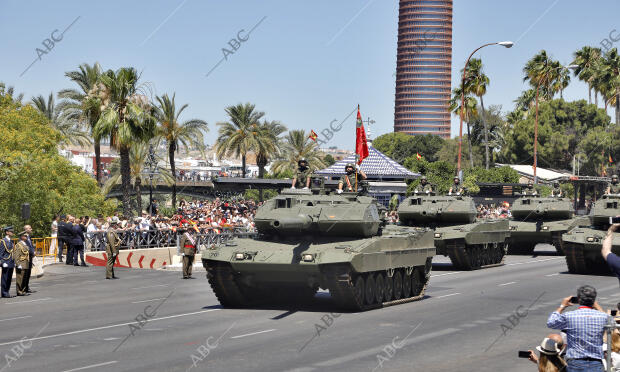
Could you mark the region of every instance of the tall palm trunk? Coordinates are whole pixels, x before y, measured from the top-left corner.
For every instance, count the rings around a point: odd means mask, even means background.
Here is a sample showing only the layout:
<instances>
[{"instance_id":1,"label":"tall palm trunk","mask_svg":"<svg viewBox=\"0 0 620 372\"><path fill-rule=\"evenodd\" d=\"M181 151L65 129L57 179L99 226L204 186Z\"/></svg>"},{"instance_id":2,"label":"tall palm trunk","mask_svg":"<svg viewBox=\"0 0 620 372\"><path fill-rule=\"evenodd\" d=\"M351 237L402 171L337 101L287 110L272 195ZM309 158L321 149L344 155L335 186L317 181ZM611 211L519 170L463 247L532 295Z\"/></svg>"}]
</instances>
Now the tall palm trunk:
<instances>
[{"instance_id":1,"label":"tall palm trunk","mask_svg":"<svg viewBox=\"0 0 620 372\"><path fill-rule=\"evenodd\" d=\"M485 151L485 167L488 171L489 167L489 155L488 134L488 130L487 123L485 117L485 111L483 101L483 96L480 96L481 108L482 112L482 116L481 116L484 128Z\"/></svg>"},{"instance_id":2,"label":"tall palm trunk","mask_svg":"<svg viewBox=\"0 0 620 372\"><path fill-rule=\"evenodd\" d=\"M595 104L598 108L598 92L595 88L594 90L595 96Z\"/></svg>"},{"instance_id":3,"label":"tall palm trunk","mask_svg":"<svg viewBox=\"0 0 620 372\"><path fill-rule=\"evenodd\" d=\"M246 155L245 153L241 155L242 163L242 173L241 177L244 178L245 178L246 164Z\"/></svg>"},{"instance_id":4,"label":"tall palm trunk","mask_svg":"<svg viewBox=\"0 0 620 372\"><path fill-rule=\"evenodd\" d=\"M615 105L616 125L619 125L620 123L620 87L617 87L616 90L616 100Z\"/></svg>"},{"instance_id":5,"label":"tall palm trunk","mask_svg":"<svg viewBox=\"0 0 620 372\"><path fill-rule=\"evenodd\" d=\"M121 144L119 151L120 155L122 196L123 213L126 218L130 218L132 213L131 208L130 190L131 186L130 159L130 147Z\"/></svg>"},{"instance_id":6,"label":"tall palm trunk","mask_svg":"<svg viewBox=\"0 0 620 372\"><path fill-rule=\"evenodd\" d=\"M588 88L589 98L588 103L591 104L591 89L592 91L591 83L588 82Z\"/></svg>"},{"instance_id":7,"label":"tall palm trunk","mask_svg":"<svg viewBox=\"0 0 620 372\"><path fill-rule=\"evenodd\" d=\"M473 155L472 150L472 146L470 130L470 125L468 121L467 124L468 142L469 151L469 155L471 168L475 167L474 166Z\"/></svg>"},{"instance_id":8,"label":"tall palm trunk","mask_svg":"<svg viewBox=\"0 0 620 372\"><path fill-rule=\"evenodd\" d=\"M141 178L137 177L135 181L136 197L137 205L138 215L142 215L142 203L141 184Z\"/></svg>"},{"instance_id":9,"label":"tall palm trunk","mask_svg":"<svg viewBox=\"0 0 620 372\"><path fill-rule=\"evenodd\" d=\"M176 185L177 179L176 175L174 155L175 153L176 147L174 142L171 142L168 149L169 153L169 159L171 170L173 177L172 201L172 204L173 210L176 210Z\"/></svg>"},{"instance_id":10,"label":"tall palm trunk","mask_svg":"<svg viewBox=\"0 0 620 372\"><path fill-rule=\"evenodd\" d=\"M100 139L96 138L95 138L94 142L95 160L95 167L97 184L100 186L102 185L101 178L101 154L100 143Z\"/></svg>"}]
</instances>

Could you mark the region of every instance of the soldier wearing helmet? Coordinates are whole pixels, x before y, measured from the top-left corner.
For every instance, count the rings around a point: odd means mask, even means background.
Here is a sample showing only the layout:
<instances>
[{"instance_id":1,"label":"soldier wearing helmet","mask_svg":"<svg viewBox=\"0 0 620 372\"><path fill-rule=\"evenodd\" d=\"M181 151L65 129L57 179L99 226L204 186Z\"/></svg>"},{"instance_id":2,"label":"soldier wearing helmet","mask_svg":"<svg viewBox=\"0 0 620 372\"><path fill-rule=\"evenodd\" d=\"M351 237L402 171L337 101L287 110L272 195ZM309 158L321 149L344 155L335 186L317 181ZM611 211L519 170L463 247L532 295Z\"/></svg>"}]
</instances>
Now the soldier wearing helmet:
<instances>
[{"instance_id":1,"label":"soldier wearing helmet","mask_svg":"<svg viewBox=\"0 0 620 372\"><path fill-rule=\"evenodd\" d=\"M606 192L606 194L620 194L620 185L618 179L618 175L614 174L615 175L612 175L611 181L608 185Z\"/></svg>"},{"instance_id":2,"label":"soldier wearing helmet","mask_svg":"<svg viewBox=\"0 0 620 372\"><path fill-rule=\"evenodd\" d=\"M428 183L427 178L426 176L422 176L419 185L415 188L414 193L416 194L420 193L424 193L429 194L433 192L432 186Z\"/></svg>"},{"instance_id":3,"label":"soldier wearing helmet","mask_svg":"<svg viewBox=\"0 0 620 372\"><path fill-rule=\"evenodd\" d=\"M552 191L551 192L551 196L554 197L562 197L562 190L561 190L559 182L555 181L557 182L554 182Z\"/></svg>"},{"instance_id":4,"label":"soldier wearing helmet","mask_svg":"<svg viewBox=\"0 0 620 372\"><path fill-rule=\"evenodd\" d=\"M308 161L304 158L298 159L298 169L295 176L292 181L292 185L291 188L294 189L298 187L308 190L311 179L311 172L308 167Z\"/></svg>"},{"instance_id":5,"label":"soldier wearing helmet","mask_svg":"<svg viewBox=\"0 0 620 372\"><path fill-rule=\"evenodd\" d=\"M535 189L532 181L530 180L528 183L526 188L523 193L525 195L529 195L533 196L537 195L537 193L536 189Z\"/></svg>"},{"instance_id":6,"label":"soldier wearing helmet","mask_svg":"<svg viewBox=\"0 0 620 372\"><path fill-rule=\"evenodd\" d=\"M354 192L358 190L354 190L355 186L356 178L357 173L357 181L364 180L367 178L366 174L362 171L359 165L351 163L346 163L345 170L346 174L341 177L339 181L337 193L341 193L343 191Z\"/></svg>"},{"instance_id":7,"label":"soldier wearing helmet","mask_svg":"<svg viewBox=\"0 0 620 372\"><path fill-rule=\"evenodd\" d=\"M460 180L458 176L455 176L453 180L454 180L454 182L452 186L449 190L448 195L463 195L464 193L464 189L460 183Z\"/></svg>"}]
</instances>

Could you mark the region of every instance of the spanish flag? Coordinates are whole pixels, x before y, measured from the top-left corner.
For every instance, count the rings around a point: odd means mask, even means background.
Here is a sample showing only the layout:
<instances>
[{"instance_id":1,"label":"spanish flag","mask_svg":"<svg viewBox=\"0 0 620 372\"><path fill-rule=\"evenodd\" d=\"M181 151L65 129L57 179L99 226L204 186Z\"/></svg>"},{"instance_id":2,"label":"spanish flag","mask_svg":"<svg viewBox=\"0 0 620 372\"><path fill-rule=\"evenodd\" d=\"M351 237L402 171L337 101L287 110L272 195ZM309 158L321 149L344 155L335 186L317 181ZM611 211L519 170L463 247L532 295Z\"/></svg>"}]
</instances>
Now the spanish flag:
<instances>
[{"instance_id":1,"label":"spanish flag","mask_svg":"<svg viewBox=\"0 0 620 372\"><path fill-rule=\"evenodd\" d=\"M417 160L421 160L422 158L422 156L418 153L416 153L416 158Z\"/></svg>"},{"instance_id":2,"label":"spanish flag","mask_svg":"<svg viewBox=\"0 0 620 372\"><path fill-rule=\"evenodd\" d=\"M356 163L361 164L364 158L366 158L369 154L366 136L359 105L358 103L357 119L356 122L356 153L358 161Z\"/></svg>"},{"instance_id":3,"label":"spanish flag","mask_svg":"<svg viewBox=\"0 0 620 372\"><path fill-rule=\"evenodd\" d=\"M309 137L307 137L314 141L316 142L316 141L318 137L318 135L312 130L311 129Z\"/></svg>"}]
</instances>

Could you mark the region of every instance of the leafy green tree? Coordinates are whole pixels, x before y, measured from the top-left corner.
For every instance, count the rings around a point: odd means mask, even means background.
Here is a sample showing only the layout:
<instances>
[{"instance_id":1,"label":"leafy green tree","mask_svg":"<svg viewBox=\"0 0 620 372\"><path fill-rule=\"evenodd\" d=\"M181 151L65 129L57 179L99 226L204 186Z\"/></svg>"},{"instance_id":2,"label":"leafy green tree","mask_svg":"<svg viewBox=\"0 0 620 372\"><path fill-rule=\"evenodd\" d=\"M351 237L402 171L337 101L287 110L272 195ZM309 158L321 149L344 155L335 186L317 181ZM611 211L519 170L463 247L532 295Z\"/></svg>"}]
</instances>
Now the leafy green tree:
<instances>
[{"instance_id":1,"label":"leafy green tree","mask_svg":"<svg viewBox=\"0 0 620 372\"><path fill-rule=\"evenodd\" d=\"M256 145L254 132L258 131L259 123L260 119L264 116L264 112L255 111L255 104L246 103L227 107L225 112L229 115L230 121L217 123L219 130L219 135L216 141L215 149L219 160L226 156L234 155L241 158L242 164L242 177L245 177L246 169L246 161L247 153L253 150Z\"/></svg>"},{"instance_id":2,"label":"leafy green tree","mask_svg":"<svg viewBox=\"0 0 620 372\"><path fill-rule=\"evenodd\" d=\"M131 201L130 197L131 179L130 151L133 144L150 140L155 135L155 120L153 116L153 109L145 95L141 94L143 87L139 83L140 76L134 68L121 68L115 72L110 70L100 76L100 80L105 87L109 102L105 107L95 127L94 134L99 137L110 136L111 144L119 151L122 186L122 198L123 210L126 217L131 217Z\"/></svg>"},{"instance_id":3,"label":"leafy green tree","mask_svg":"<svg viewBox=\"0 0 620 372\"><path fill-rule=\"evenodd\" d=\"M410 170L426 176L430 184L433 185L434 191L439 194L446 193L451 186L453 178L456 172L456 163L443 161L429 162L423 159L418 160L414 157L410 157L404 161L404 166ZM410 195L419 183L419 180L415 180L409 184L407 192Z\"/></svg>"},{"instance_id":4,"label":"leafy green tree","mask_svg":"<svg viewBox=\"0 0 620 372\"><path fill-rule=\"evenodd\" d=\"M280 148L281 140L280 135L287 130L286 126L277 121L263 121L253 133L255 140L255 148L257 160L257 165L259 169L258 176L260 178L264 178L265 168L271 159L276 158L280 153Z\"/></svg>"},{"instance_id":5,"label":"leafy green tree","mask_svg":"<svg viewBox=\"0 0 620 372\"><path fill-rule=\"evenodd\" d=\"M605 128L609 125L610 120L603 110L589 104L584 100L569 102L559 99L541 103L539 110L539 162L541 166L558 169L571 169L573 156L581 151L579 147L580 142L585 138L589 130L596 127ZM517 122L506 138L506 143L499 155L500 161L511 164L517 164L531 162L533 150L534 117L530 116L524 120Z\"/></svg>"},{"instance_id":6,"label":"leafy green tree","mask_svg":"<svg viewBox=\"0 0 620 372\"><path fill-rule=\"evenodd\" d=\"M95 161L95 169L97 182L101 185L101 154L100 145L102 138L94 135L94 129L99 119L104 104L100 95L100 90L105 88L99 81L102 71L101 66L97 63L90 65L85 63L80 65L78 70L66 72L65 76L78 85L80 89L67 89L61 90L58 95L60 99L64 99L62 104L63 112L63 116L70 120L75 120L81 123L81 126L89 128L94 143Z\"/></svg>"},{"instance_id":7,"label":"leafy green tree","mask_svg":"<svg viewBox=\"0 0 620 372\"><path fill-rule=\"evenodd\" d=\"M13 100L17 103L21 103L25 94L22 93L19 94L15 93L15 89L12 85L7 87L3 82L0 82L0 91L4 93L1 94L5 94L11 96Z\"/></svg>"},{"instance_id":8,"label":"leafy green tree","mask_svg":"<svg viewBox=\"0 0 620 372\"><path fill-rule=\"evenodd\" d=\"M445 142L441 137L429 134L425 135L417 135L413 136L398 132L384 134L372 141L373 147L394 160L401 164L409 157L419 154L429 161L433 161L437 160L437 154L441 149Z\"/></svg>"},{"instance_id":9,"label":"leafy green tree","mask_svg":"<svg viewBox=\"0 0 620 372\"><path fill-rule=\"evenodd\" d=\"M467 189L469 193L474 194L478 193L480 190L478 183L519 183L519 176L518 172L507 166L502 167L487 169L480 167L468 168L464 173L463 186Z\"/></svg>"},{"instance_id":10,"label":"leafy green tree","mask_svg":"<svg viewBox=\"0 0 620 372\"><path fill-rule=\"evenodd\" d=\"M175 163L175 152L178 151L180 144L186 148L196 147L200 148L204 148L204 140L203 133L208 131L207 121L197 119L193 119L182 122L179 121L180 114L188 107L188 104L184 104L177 110L175 102L175 93L171 99L166 93L162 97L156 96L157 106L154 112L155 119L157 120L156 136L165 141L168 147L168 155L172 174L176 176ZM176 177L173 177L172 207L176 209Z\"/></svg>"},{"instance_id":11,"label":"leafy green tree","mask_svg":"<svg viewBox=\"0 0 620 372\"><path fill-rule=\"evenodd\" d=\"M106 201L95 180L58 154L57 147L62 138L61 134L55 129L50 129L48 119L30 105L22 106L19 102L15 101L0 88L0 132L2 136L0 143L0 214L0 225L13 225L19 228L25 223L21 218L21 203L31 203L31 218L26 222L33 226L35 236L49 236L51 223L55 214L61 211L77 215L96 215L100 213L109 214L115 209L113 201Z\"/></svg>"},{"instance_id":12,"label":"leafy green tree","mask_svg":"<svg viewBox=\"0 0 620 372\"><path fill-rule=\"evenodd\" d=\"M332 165L336 162L334 158L331 154L326 154L323 159L324 163L325 163L326 167L328 167Z\"/></svg>"},{"instance_id":13,"label":"leafy green tree","mask_svg":"<svg viewBox=\"0 0 620 372\"><path fill-rule=\"evenodd\" d=\"M272 172L277 173L281 173L287 171L296 169L299 159L304 158L308 161L308 168L313 171L325 168L325 164L323 160L322 153L319 149L317 143L310 139L304 130L290 130L284 138L283 145L283 155L272 164Z\"/></svg>"},{"instance_id":14,"label":"leafy green tree","mask_svg":"<svg viewBox=\"0 0 620 372\"><path fill-rule=\"evenodd\" d=\"M458 152L458 138L444 140L442 148L437 153L437 160L457 164ZM479 146L475 144L472 144L472 151L471 153L474 157L473 162L469 157L469 152L464 152L462 155L462 169L470 168L472 163L481 164L483 163L484 155L484 150ZM469 143L468 136L464 134L464 139L465 143Z\"/></svg>"},{"instance_id":15,"label":"leafy green tree","mask_svg":"<svg viewBox=\"0 0 620 372\"><path fill-rule=\"evenodd\" d=\"M607 86L605 90L606 96L612 97L606 100L606 102L613 99L615 106L615 121L616 125L620 125L620 56L616 47L606 52L601 61L600 67L601 71L599 72L600 78Z\"/></svg>"}]
</instances>

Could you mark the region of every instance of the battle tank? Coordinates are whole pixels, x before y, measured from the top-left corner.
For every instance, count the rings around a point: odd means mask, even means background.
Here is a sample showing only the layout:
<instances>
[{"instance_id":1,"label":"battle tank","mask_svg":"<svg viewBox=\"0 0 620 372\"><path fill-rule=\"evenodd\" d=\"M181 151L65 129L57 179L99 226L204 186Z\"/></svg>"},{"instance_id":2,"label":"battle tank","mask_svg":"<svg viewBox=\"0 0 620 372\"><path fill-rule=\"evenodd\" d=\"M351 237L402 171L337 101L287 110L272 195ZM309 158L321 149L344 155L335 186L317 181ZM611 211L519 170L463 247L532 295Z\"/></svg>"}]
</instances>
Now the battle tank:
<instances>
[{"instance_id":1,"label":"battle tank","mask_svg":"<svg viewBox=\"0 0 620 372\"><path fill-rule=\"evenodd\" d=\"M549 197L541 197L533 195L525 195L514 201L511 211L513 217L510 221L510 230L511 231L509 254L531 254L538 243L553 244L558 254L564 255L562 235L577 226L588 224L586 217L575 217L571 201L567 198Z\"/></svg>"},{"instance_id":2,"label":"battle tank","mask_svg":"<svg viewBox=\"0 0 620 372\"><path fill-rule=\"evenodd\" d=\"M401 203L398 209L399 218L402 224L409 226L428 227L434 229L434 241L437 253L449 257L455 267L464 270L471 270L501 265L506 253L508 239L510 235L508 220L476 220L477 212L473 199L467 196L457 195L444 195L440 196L433 193L427 194L410 196Z\"/></svg>"},{"instance_id":3,"label":"battle tank","mask_svg":"<svg viewBox=\"0 0 620 372\"><path fill-rule=\"evenodd\" d=\"M601 254L602 242L606 235L609 227L609 218L620 215L620 195L605 195L594 203L589 215L589 226L577 227L567 233L563 234L562 239L566 256L566 260L569 272L580 274L599 273L606 274L611 273ZM620 232L613 233L612 252L616 254L620 254Z\"/></svg>"},{"instance_id":4,"label":"battle tank","mask_svg":"<svg viewBox=\"0 0 620 372\"><path fill-rule=\"evenodd\" d=\"M210 284L220 303L226 307L242 307L283 302L304 302L312 299L319 288L327 289L338 308L357 311L416 300L422 298L430 276L435 249L432 232L428 229L386 225L383 216L385 208L373 198L355 193L330 194L316 189L312 192L307 190L286 190L259 207L254 220L259 236L251 239L235 238L218 247L214 245L203 253L202 260Z\"/></svg>"}]
</instances>

